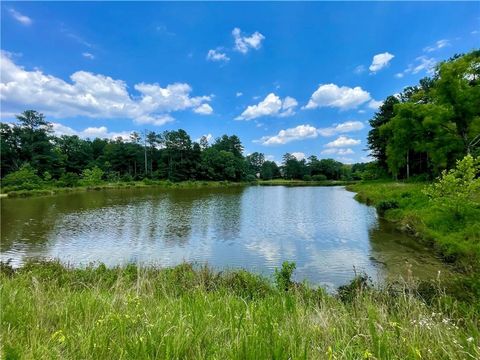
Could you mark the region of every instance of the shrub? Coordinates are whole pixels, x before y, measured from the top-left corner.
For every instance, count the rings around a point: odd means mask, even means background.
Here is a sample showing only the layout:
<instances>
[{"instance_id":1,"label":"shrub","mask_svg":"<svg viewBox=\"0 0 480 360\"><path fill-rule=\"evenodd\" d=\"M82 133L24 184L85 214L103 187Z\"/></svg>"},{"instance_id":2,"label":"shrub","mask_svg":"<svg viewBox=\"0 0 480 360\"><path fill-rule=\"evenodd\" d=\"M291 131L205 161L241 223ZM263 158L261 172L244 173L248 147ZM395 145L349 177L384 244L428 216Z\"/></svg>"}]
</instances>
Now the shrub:
<instances>
[{"instance_id":1,"label":"shrub","mask_svg":"<svg viewBox=\"0 0 480 360\"><path fill-rule=\"evenodd\" d=\"M373 288L371 280L366 274L361 275L357 275L349 284L343 285L338 288L338 297L342 302L347 303L351 303L356 297L364 292Z\"/></svg>"},{"instance_id":2,"label":"shrub","mask_svg":"<svg viewBox=\"0 0 480 360\"><path fill-rule=\"evenodd\" d=\"M255 182L257 179L255 175L249 174L246 177L246 181L251 182Z\"/></svg>"},{"instance_id":3,"label":"shrub","mask_svg":"<svg viewBox=\"0 0 480 360\"><path fill-rule=\"evenodd\" d=\"M327 180L327 177L323 174L319 174L317 175L313 175L312 178L313 181L323 181Z\"/></svg>"},{"instance_id":4,"label":"shrub","mask_svg":"<svg viewBox=\"0 0 480 360\"><path fill-rule=\"evenodd\" d=\"M476 205L475 201L480 189L480 179L478 176L480 172L480 158L475 158L470 155L466 155L463 159L457 161L456 168L452 169L448 171L444 170L436 182L425 189L424 193L440 208L450 212L456 218L463 218L465 214L468 210Z\"/></svg>"},{"instance_id":5,"label":"shrub","mask_svg":"<svg viewBox=\"0 0 480 360\"><path fill-rule=\"evenodd\" d=\"M312 177L309 175L304 175L303 178L304 181L312 181Z\"/></svg>"},{"instance_id":6,"label":"shrub","mask_svg":"<svg viewBox=\"0 0 480 360\"><path fill-rule=\"evenodd\" d=\"M395 209L399 207L399 205L398 201L394 200L380 200L376 206L377 211L382 215L385 214L386 211L391 209Z\"/></svg>"},{"instance_id":7,"label":"shrub","mask_svg":"<svg viewBox=\"0 0 480 360\"><path fill-rule=\"evenodd\" d=\"M84 185L89 186L101 184L104 173L99 167L95 166L94 168L88 169L83 170L81 184Z\"/></svg>"},{"instance_id":8,"label":"shrub","mask_svg":"<svg viewBox=\"0 0 480 360\"><path fill-rule=\"evenodd\" d=\"M69 172L67 172L62 174L59 180L57 181L56 186L61 187L73 187L77 186L79 182L79 178L78 174Z\"/></svg>"},{"instance_id":9,"label":"shrub","mask_svg":"<svg viewBox=\"0 0 480 360\"><path fill-rule=\"evenodd\" d=\"M24 164L19 170L11 173L5 176L2 180L2 185L5 191L24 190L30 190L37 189L41 187L43 183L42 179L38 176L36 170L28 164Z\"/></svg>"},{"instance_id":10,"label":"shrub","mask_svg":"<svg viewBox=\"0 0 480 360\"><path fill-rule=\"evenodd\" d=\"M297 265L293 262L283 261L281 270L275 269L274 278L275 276L275 283L277 287L280 291L288 291L288 290L291 286L293 282L292 283L291 277Z\"/></svg>"}]
</instances>

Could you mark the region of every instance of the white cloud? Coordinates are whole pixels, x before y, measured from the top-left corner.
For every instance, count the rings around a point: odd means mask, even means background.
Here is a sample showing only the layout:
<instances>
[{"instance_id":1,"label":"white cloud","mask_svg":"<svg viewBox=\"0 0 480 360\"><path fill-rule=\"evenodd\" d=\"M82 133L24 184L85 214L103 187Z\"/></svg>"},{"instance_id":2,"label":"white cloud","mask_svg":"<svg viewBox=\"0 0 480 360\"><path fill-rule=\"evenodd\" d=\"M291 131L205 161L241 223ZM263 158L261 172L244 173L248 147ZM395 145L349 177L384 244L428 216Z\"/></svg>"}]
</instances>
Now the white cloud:
<instances>
[{"instance_id":1,"label":"white cloud","mask_svg":"<svg viewBox=\"0 0 480 360\"><path fill-rule=\"evenodd\" d=\"M82 55L84 57L92 60L95 59L95 56L92 54L88 52L83 52Z\"/></svg>"},{"instance_id":2,"label":"white cloud","mask_svg":"<svg viewBox=\"0 0 480 360\"><path fill-rule=\"evenodd\" d=\"M242 92L237 92L236 95L236 97L240 97L244 95L243 94Z\"/></svg>"},{"instance_id":3,"label":"white cloud","mask_svg":"<svg viewBox=\"0 0 480 360\"><path fill-rule=\"evenodd\" d=\"M341 156L354 154L355 153L352 149L348 148L344 149L345 148L329 148L322 151L321 150L321 154L332 155L341 155Z\"/></svg>"},{"instance_id":4,"label":"white cloud","mask_svg":"<svg viewBox=\"0 0 480 360\"><path fill-rule=\"evenodd\" d=\"M338 157L337 160L344 164L353 164L354 162L355 161L351 158L345 157Z\"/></svg>"},{"instance_id":5,"label":"white cloud","mask_svg":"<svg viewBox=\"0 0 480 360\"><path fill-rule=\"evenodd\" d=\"M234 49L244 54L245 54L251 49L259 49L263 40L266 37L257 31L249 36L242 36L240 28L234 28L232 32L233 38L234 36L235 45Z\"/></svg>"},{"instance_id":6,"label":"white cloud","mask_svg":"<svg viewBox=\"0 0 480 360\"><path fill-rule=\"evenodd\" d=\"M442 40L438 40L435 44L428 46L423 49L424 52L433 52L437 50L441 49L445 47L450 46L450 41L446 39L440 39Z\"/></svg>"},{"instance_id":7,"label":"white cloud","mask_svg":"<svg viewBox=\"0 0 480 360\"><path fill-rule=\"evenodd\" d=\"M29 26L33 22L31 18L25 15L24 15L12 8L11 9L10 7L9 12L13 18L23 25Z\"/></svg>"},{"instance_id":8,"label":"white cloud","mask_svg":"<svg viewBox=\"0 0 480 360\"><path fill-rule=\"evenodd\" d=\"M139 92L140 96L134 96L129 93L125 82L103 75L82 71L78 71L72 74L69 82L51 75L45 74L39 70L28 71L14 63L7 53L1 52L0 97L3 112L16 112L23 111L27 105L55 118L65 117L84 116L94 118L129 118L138 123L160 125L173 121L172 112L186 110L195 110L206 113L212 109L204 106L211 100L211 96L202 96L192 97L190 85L183 83L175 83L162 87L158 84L151 84L141 83L134 85L134 89Z\"/></svg>"},{"instance_id":9,"label":"white cloud","mask_svg":"<svg viewBox=\"0 0 480 360\"><path fill-rule=\"evenodd\" d=\"M342 133L346 133L358 131L364 128L364 124L359 121L349 121L326 128L316 128L313 126L307 124L279 131L278 134L270 136L265 136L254 142L259 142L266 146L273 145L282 145L294 141L315 138L319 136L323 136L327 137ZM349 139L341 135L340 138L331 143L337 144L339 140ZM347 146L359 144L361 141L354 140L354 143L348 143Z\"/></svg>"},{"instance_id":10,"label":"white cloud","mask_svg":"<svg viewBox=\"0 0 480 360\"><path fill-rule=\"evenodd\" d=\"M358 86L353 88L345 86L340 87L335 84L322 84L312 95L308 103L304 108L307 109L314 109L318 107L335 107L343 110L348 109L355 108L371 99L371 97L369 93Z\"/></svg>"},{"instance_id":11,"label":"white cloud","mask_svg":"<svg viewBox=\"0 0 480 360\"><path fill-rule=\"evenodd\" d=\"M409 64L409 66L401 73L397 73L394 77L401 78L405 76L403 75L410 74L416 74L420 72L425 72L430 75L433 74L436 63L436 61L434 58L430 58L426 56L420 56L416 58L414 63Z\"/></svg>"},{"instance_id":12,"label":"white cloud","mask_svg":"<svg viewBox=\"0 0 480 360\"><path fill-rule=\"evenodd\" d=\"M316 128L312 126L307 124L308 125L300 125L294 128L290 128L285 130L280 130L277 135L271 136L264 136L257 142L261 142L264 146L274 145L282 145L294 141L314 138L318 137L318 132Z\"/></svg>"},{"instance_id":13,"label":"white cloud","mask_svg":"<svg viewBox=\"0 0 480 360\"><path fill-rule=\"evenodd\" d=\"M306 158L306 157L305 153L301 152L292 152L291 155L295 157L298 161L300 161Z\"/></svg>"},{"instance_id":14,"label":"white cloud","mask_svg":"<svg viewBox=\"0 0 480 360\"><path fill-rule=\"evenodd\" d=\"M376 110L383 104L383 101L378 101L374 99L373 99L368 103L368 107L371 109Z\"/></svg>"},{"instance_id":15,"label":"white cloud","mask_svg":"<svg viewBox=\"0 0 480 360\"><path fill-rule=\"evenodd\" d=\"M374 73L388 66L390 61L394 58L394 55L388 52L384 52L386 53L382 53L375 55L374 56L371 65L369 66L369 70L373 73Z\"/></svg>"},{"instance_id":16,"label":"white cloud","mask_svg":"<svg viewBox=\"0 0 480 360\"><path fill-rule=\"evenodd\" d=\"M213 109L209 104L205 103L201 105L193 110L195 113L203 115L209 115L213 113Z\"/></svg>"},{"instance_id":17,"label":"white cloud","mask_svg":"<svg viewBox=\"0 0 480 360\"><path fill-rule=\"evenodd\" d=\"M321 128L317 129L318 133L322 136L332 136L341 133L346 133L351 132L358 131L364 128L364 124L362 122L358 121L346 121L348 122L341 123L331 127L325 128Z\"/></svg>"},{"instance_id":18,"label":"white cloud","mask_svg":"<svg viewBox=\"0 0 480 360\"><path fill-rule=\"evenodd\" d=\"M210 61L219 62L227 62L231 59L227 56L227 54L217 50L210 49L207 54L206 59Z\"/></svg>"},{"instance_id":19,"label":"white cloud","mask_svg":"<svg viewBox=\"0 0 480 360\"><path fill-rule=\"evenodd\" d=\"M162 126L175 120L170 114L161 114L156 116L144 115L138 117L134 120L137 124L141 124L143 125L147 124L157 126Z\"/></svg>"},{"instance_id":20,"label":"white cloud","mask_svg":"<svg viewBox=\"0 0 480 360\"><path fill-rule=\"evenodd\" d=\"M328 148L335 148L346 147L350 146L359 145L362 141L351 138L341 135L343 136L340 136L335 140L326 144L325 147Z\"/></svg>"},{"instance_id":21,"label":"white cloud","mask_svg":"<svg viewBox=\"0 0 480 360\"><path fill-rule=\"evenodd\" d=\"M429 58L425 56L421 56L416 58L416 64L410 65L409 66L405 71L405 72L409 73L416 74L422 71L425 71L430 74L432 73L434 68L436 64L436 60L433 58Z\"/></svg>"},{"instance_id":22,"label":"white cloud","mask_svg":"<svg viewBox=\"0 0 480 360\"><path fill-rule=\"evenodd\" d=\"M294 98L287 96L283 100L278 96L273 93L269 93L262 102L256 105L251 105L246 108L241 115L237 116L236 120L249 120L264 116L275 116L284 117L291 116L295 114L294 108L299 104Z\"/></svg>"},{"instance_id":23,"label":"white cloud","mask_svg":"<svg viewBox=\"0 0 480 360\"><path fill-rule=\"evenodd\" d=\"M114 132L109 132L107 127L103 126L97 127L89 127L83 130L79 131L75 130L72 128L59 123L52 123L52 128L54 132L57 136L68 135L76 135L82 138L100 138L115 139L119 137L125 140L129 140L132 131Z\"/></svg>"}]
</instances>

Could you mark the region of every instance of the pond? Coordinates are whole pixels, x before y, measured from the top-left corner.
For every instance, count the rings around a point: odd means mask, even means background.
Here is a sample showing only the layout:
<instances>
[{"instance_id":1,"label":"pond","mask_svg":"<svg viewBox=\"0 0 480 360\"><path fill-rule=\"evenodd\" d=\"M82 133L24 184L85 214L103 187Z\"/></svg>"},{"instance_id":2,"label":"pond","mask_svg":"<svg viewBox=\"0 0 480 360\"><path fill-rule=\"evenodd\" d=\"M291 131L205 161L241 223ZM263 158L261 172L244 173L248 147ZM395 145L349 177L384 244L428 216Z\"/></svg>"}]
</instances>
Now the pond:
<instances>
[{"instance_id":1,"label":"pond","mask_svg":"<svg viewBox=\"0 0 480 360\"><path fill-rule=\"evenodd\" d=\"M182 189L136 188L81 192L33 198L4 198L1 202L1 234L0 259L19 267L27 258L56 258L75 267L101 262L111 266L129 263L153 264L165 267L175 265L184 261L210 265L216 269L243 268L269 276L286 260L296 262L295 279L334 288L349 281L356 273L365 272L375 280L396 279L409 273L420 278L434 278L439 270L448 271L442 263L414 239L394 230L391 225L378 218L375 208L356 202L353 194L342 187L319 187L252 186L214 189Z\"/></svg>"}]
</instances>

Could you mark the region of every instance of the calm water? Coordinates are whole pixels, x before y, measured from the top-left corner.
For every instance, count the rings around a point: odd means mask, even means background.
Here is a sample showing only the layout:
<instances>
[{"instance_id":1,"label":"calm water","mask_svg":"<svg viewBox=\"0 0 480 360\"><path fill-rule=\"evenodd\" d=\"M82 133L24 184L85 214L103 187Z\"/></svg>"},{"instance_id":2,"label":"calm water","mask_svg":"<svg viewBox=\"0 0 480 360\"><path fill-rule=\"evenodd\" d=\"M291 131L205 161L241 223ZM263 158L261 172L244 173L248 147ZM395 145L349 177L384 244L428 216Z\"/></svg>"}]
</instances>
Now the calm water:
<instances>
[{"instance_id":1,"label":"calm water","mask_svg":"<svg viewBox=\"0 0 480 360\"><path fill-rule=\"evenodd\" d=\"M209 264L218 269L241 267L268 275L286 259L297 263L296 279L329 286L336 286L346 283L354 276L354 270L367 272L374 279L380 281L406 274L409 265L414 275L422 278L435 276L439 269L445 270L441 263L413 240L397 232L378 219L375 209L359 203L353 199L354 194L341 187L274 187L244 187L221 189L166 190L154 189L132 189L86 192L44 197L20 199L1 199L1 234L0 257L3 261L10 259L16 266L29 257L59 258L63 262L81 266L94 262L102 262L108 265L124 264L128 262L169 266L185 261Z\"/></svg>"}]
</instances>

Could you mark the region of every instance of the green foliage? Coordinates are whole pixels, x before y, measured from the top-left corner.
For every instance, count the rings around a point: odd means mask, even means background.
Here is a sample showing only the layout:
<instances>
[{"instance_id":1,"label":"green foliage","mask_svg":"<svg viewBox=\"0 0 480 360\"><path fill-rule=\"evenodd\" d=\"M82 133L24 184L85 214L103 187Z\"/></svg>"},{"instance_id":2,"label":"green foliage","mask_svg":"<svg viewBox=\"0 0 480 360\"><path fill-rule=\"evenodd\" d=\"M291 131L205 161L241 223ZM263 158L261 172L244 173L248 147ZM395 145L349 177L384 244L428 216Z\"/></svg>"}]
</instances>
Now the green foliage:
<instances>
[{"instance_id":1,"label":"green foliage","mask_svg":"<svg viewBox=\"0 0 480 360\"><path fill-rule=\"evenodd\" d=\"M397 177L408 178L412 175L427 174L436 176L443 170L454 166L456 160L470 153L479 152L480 138L480 70L480 51L476 50L438 64L434 77L421 79L417 86L407 87L399 96L389 96L370 121L371 129L368 136L369 148L381 167Z\"/></svg>"},{"instance_id":2,"label":"green foliage","mask_svg":"<svg viewBox=\"0 0 480 360\"><path fill-rule=\"evenodd\" d=\"M457 201L456 188L449 185L440 191L439 185L431 185L425 189L425 183L377 182L352 184L346 188L357 192L356 199L377 206L382 203L394 203L399 207L387 211L383 214L386 219L393 222L399 229L415 236L420 240L433 247L444 260L454 263L456 267L470 273L480 272L480 215L480 191L465 191L468 195L465 201ZM471 169L471 160L461 160L467 169ZM464 174L472 172L462 170ZM469 186L465 184L465 188L469 190ZM460 193L466 193L459 188ZM459 197L465 199L464 194ZM463 178L464 175L457 174Z\"/></svg>"},{"instance_id":3,"label":"green foliage","mask_svg":"<svg viewBox=\"0 0 480 360\"><path fill-rule=\"evenodd\" d=\"M98 185L102 183L102 179L104 174L103 170L95 166L96 167L94 167L90 169L85 169L82 173L81 185L89 186Z\"/></svg>"},{"instance_id":4,"label":"green foliage","mask_svg":"<svg viewBox=\"0 0 480 360\"><path fill-rule=\"evenodd\" d=\"M376 208L378 212L382 215L385 214L386 211L392 209L396 209L400 206L399 205L398 201L394 200L381 200L376 204Z\"/></svg>"},{"instance_id":5,"label":"green foliage","mask_svg":"<svg viewBox=\"0 0 480 360\"><path fill-rule=\"evenodd\" d=\"M2 191L30 190L37 189L41 187L43 183L42 179L37 175L37 171L29 164L25 164L17 171L15 171L5 176L2 180Z\"/></svg>"},{"instance_id":6,"label":"green foliage","mask_svg":"<svg viewBox=\"0 0 480 360\"><path fill-rule=\"evenodd\" d=\"M437 181L425 189L425 192L437 206L450 212L457 218L463 218L470 208L478 205L480 197L480 158L475 158L471 155L467 155L462 159L457 161L456 168L449 170L444 170Z\"/></svg>"},{"instance_id":7,"label":"green foliage","mask_svg":"<svg viewBox=\"0 0 480 360\"><path fill-rule=\"evenodd\" d=\"M262 180L270 180L281 177L280 176L280 172L279 168L275 162L271 161L264 161L260 169L260 176Z\"/></svg>"},{"instance_id":8,"label":"green foliage","mask_svg":"<svg viewBox=\"0 0 480 360\"><path fill-rule=\"evenodd\" d=\"M62 174L60 178L57 182L56 185L59 187L74 187L78 185L80 180L79 176L75 173L67 172Z\"/></svg>"},{"instance_id":9,"label":"green foliage","mask_svg":"<svg viewBox=\"0 0 480 360\"><path fill-rule=\"evenodd\" d=\"M345 303L352 303L357 297L362 296L363 293L373 289L371 279L367 275L363 274L361 275L356 275L354 279L353 278L349 284L343 285L338 288L337 295L340 300Z\"/></svg>"},{"instance_id":10,"label":"green foliage","mask_svg":"<svg viewBox=\"0 0 480 360\"><path fill-rule=\"evenodd\" d=\"M274 276L276 285L278 290L283 291L288 291L291 287L293 283L293 282L291 278L294 271L297 265L293 262L284 261L282 264L282 268L280 270L276 269L275 270Z\"/></svg>"},{"instance_id":11,"label":"green foliage","mask_svg":"<svg viewBox=\"0 0 480 360\"><path fill-rule=\"evenodd\" d=\"M307 174L303 176L303 180L306 181L312 181L312 176Z\"/></svg>"},{"instance_id":12,"label":"green foliage","mask_svg":"<svg viewBox=\"0 0 480 360\"><path fill-rule=\"evenodd\" d=\"M323 174L316 174L318 175L314 175L311 177L313 181L323 181L327 180L327 176Z\"/></svg>"}]
</instances>

